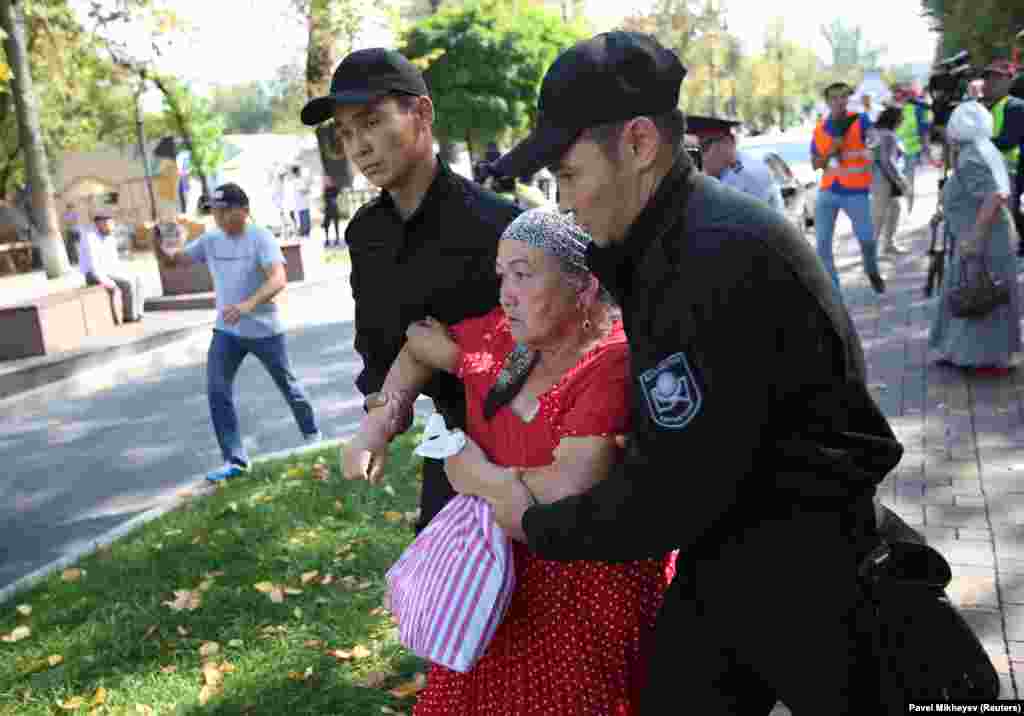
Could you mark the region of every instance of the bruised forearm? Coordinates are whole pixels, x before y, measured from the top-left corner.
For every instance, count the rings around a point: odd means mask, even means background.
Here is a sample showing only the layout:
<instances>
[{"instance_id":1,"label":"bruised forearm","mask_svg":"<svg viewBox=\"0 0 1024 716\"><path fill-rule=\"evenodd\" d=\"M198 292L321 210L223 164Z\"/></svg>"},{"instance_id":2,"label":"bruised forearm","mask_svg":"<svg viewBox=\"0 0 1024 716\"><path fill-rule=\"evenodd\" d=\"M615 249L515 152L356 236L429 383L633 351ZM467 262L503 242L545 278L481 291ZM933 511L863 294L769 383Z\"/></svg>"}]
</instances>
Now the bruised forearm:
<instances>
[{"instance_id":1,"label":"bruised forearm","mask_svg":"<svg viewBox=\"0 0 1024 716\"><path fill-rule=\"evenodd\" d=\"M524 481L539 503L544 504L555 502L566 497L582 494L606 478L610 473L619 451L612 439L589 438L579 439L567 438L555 452L555 461L550 465L524 470L523 475ZM567 449L563 447L568 440L580 443L580 449ZM589 443L586 447L581 444Z\"/></svg>"}]
</instances>

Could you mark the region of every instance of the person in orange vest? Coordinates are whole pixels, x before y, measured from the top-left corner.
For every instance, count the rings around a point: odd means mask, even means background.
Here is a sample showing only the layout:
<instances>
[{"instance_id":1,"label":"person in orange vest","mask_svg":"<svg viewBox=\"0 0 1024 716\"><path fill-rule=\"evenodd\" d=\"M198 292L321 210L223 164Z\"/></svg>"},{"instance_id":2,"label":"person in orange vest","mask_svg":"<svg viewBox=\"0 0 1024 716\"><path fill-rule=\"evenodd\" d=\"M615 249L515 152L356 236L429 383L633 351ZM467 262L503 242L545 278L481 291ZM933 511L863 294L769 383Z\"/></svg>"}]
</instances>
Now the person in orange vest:
<instances>
[{"instance_id":1,"label":"person in orange vest","mask_svg":"<svg viewBox=\"0 0 1024 716\"><path fill-rule=\"evenodd\" d=\"M835 82L824 89L824 96L830 111L829 115L817 124L811 143L811 158L814 169L824 169L816 204L815 225L818 255L837 288L839 284L833 258L833 238L838 211L843 210L850 219L863 254L863 266L873 289L878 293L885 292L885 283L879 272L870 207L870 190L872 179L872 154L867 146L866 137L872 125L868 115L848 112L847 106L853 88L842 82Z\"/></svg>"}]
</instances>

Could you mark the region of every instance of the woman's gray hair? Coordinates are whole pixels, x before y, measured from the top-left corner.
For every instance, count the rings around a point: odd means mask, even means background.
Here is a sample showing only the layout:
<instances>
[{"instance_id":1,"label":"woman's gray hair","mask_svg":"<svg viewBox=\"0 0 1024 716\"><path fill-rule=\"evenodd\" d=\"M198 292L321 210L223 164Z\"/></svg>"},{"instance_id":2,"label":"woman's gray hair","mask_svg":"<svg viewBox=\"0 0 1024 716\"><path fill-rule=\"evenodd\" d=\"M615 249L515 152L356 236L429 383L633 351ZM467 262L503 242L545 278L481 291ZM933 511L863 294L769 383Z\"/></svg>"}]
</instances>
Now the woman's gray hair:
<instances>
[{"instance_id":1,"label":"woman's gray hair","mask_svg":"<svg viewBox=\"0 0 1024 716\"><path fill-rule=\"evenodd\" d=\"M573 220L571 216L561 214L550 209L541 207L525 211L509 224L500 239L519 241L541 249L557 258L572 273L589 273L586 262L585 254L591 239Z\"/></svg>"},{"instance_id":2,"label":"woman's gray hair","mask_svg":"<svg viewBox=\"0 0 1024 716\"><path fill-rule=\"evenodd\" d=\"M572 214L563 214L544 206L525 211L509 224L502 235L500 240L515 240L539 248L558 259L560 271L581 290L592 275L586 263L586 251L591 242L591 238L575 221ZM613 303L611 296L602 286L599 291L598 300L609 304Z\"/></svg>"}]
</instances>

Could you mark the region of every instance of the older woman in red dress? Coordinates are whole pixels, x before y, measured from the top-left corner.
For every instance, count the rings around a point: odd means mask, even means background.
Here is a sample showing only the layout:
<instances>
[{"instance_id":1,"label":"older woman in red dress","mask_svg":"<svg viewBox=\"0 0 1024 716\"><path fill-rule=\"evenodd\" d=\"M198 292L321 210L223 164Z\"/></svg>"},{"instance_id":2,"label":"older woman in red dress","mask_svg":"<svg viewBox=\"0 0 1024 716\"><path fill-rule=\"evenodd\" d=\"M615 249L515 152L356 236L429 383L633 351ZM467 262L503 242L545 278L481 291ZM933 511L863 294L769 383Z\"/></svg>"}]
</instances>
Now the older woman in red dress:
<instances>
[{"instance_id":1,"label":"older woman in red dress","mask_svg":"<svg viewBox=\"0 0 1024 716\"><path fill-rule=\"evenodd\" d=\"M448 328L430 319L409 326L407 343L392 368L377 401L386 409L370 410L361 429L345 450L346 475L363 476L369 461L411 417L411 402L436 369L450 371L464 382L467 398L467 446L449 462L450 469L471 470L477 480L473 494L496 500L507 490L528 490L537 501L548 502L581 492L605 477L617 454L613 436L629 431L629 352L617 311L584 264L587 236L568 218L540 209L525 212L508 227L499 245L496 267L501 279L500 308ZM546 561L535 557L521 541L514 544L515 590L508 610L484 656L467 674L434 665L414 711L415 716L624 716L632 713L643 681L643 644L660 605L670 559L619 563Z\"/></svg>"}]
</instances>

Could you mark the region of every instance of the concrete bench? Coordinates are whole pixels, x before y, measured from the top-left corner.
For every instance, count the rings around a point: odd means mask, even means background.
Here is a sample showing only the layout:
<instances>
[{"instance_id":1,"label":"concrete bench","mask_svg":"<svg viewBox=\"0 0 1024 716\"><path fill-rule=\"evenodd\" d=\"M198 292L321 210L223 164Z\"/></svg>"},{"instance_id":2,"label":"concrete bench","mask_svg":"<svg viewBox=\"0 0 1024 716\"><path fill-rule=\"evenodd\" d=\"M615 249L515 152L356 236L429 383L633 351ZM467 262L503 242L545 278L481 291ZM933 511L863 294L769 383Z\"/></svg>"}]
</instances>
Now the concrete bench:
<instances>
[{"instance_id":1,"label":"concrete bench","mask_svg":"<svg viewBox=\"0 0 1024 716\"><path fill-rule=\"evenodd\" d=\"M161 297L151 297L146 303L146 310L159 310L212 307L214 288L211 275L205 264L178 265L168 267L161 264L159 270L163 298L174 297L174 300L160 300ZM310 239L299 242L286 242L281 244L281 250L286 262L286 275L288 283L314 280L322 275L323 259L323 248L319 242Z\"/></svg>"},{"instance_id":2,"label":"concrete bench","mask_svg":"<svg viewBox=\"0 0 1024 716\"><path fill-rule=\"evenodd\" d=\"M31 269L32 263L32 243L28 241L14 241L10 242L0 243L0 275L22 273Z\"/></svg>"},{"instance_id":3,"label":"concrete bench","mask_svg":"<svg viewBox=\"0 0 1024 716\"><path fill-rule=\"evenodd\" d=\"M115 329L109 298L106 290L101 285L63 291L43 296L14 306L0 307L0 360L11 360L74 350L80 347L85 337L102 335Z\"/></svg>"}]
</instances>

